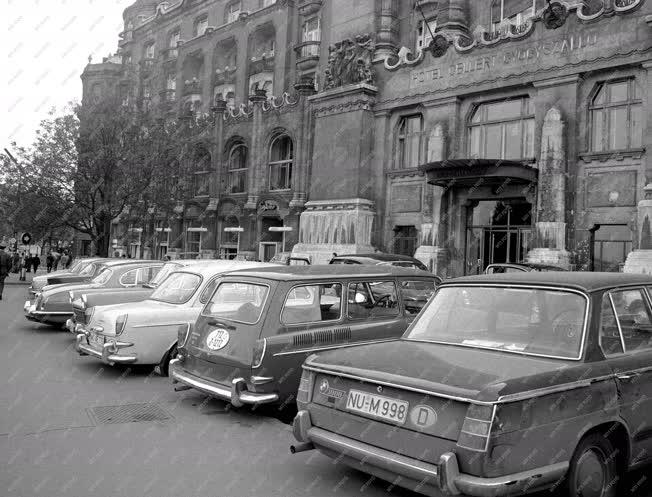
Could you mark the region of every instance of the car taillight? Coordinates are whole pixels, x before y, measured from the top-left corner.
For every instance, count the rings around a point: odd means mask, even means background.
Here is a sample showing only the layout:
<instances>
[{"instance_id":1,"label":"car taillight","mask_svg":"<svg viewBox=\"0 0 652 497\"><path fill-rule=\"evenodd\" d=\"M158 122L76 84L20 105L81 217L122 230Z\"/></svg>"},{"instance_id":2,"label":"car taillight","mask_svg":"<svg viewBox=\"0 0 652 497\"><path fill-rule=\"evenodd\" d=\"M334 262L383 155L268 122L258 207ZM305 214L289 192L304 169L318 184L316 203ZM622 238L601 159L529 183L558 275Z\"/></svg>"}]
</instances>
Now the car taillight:
<instances>
[{"instance_id":1,"label":"car taillight","mask_svg":"<svg viewBox=\"0 0 652 497\"><path fill-rule=\"evenodd\" d=\"M254 346L252 364L252 369L255 369L261 366L265 354L266 348L266 338L261 340L257 340Z\"/></svg>"},{"instance_id":2,"label":"car taillight","mask_svg":"<svg viewBox=\"0 0 652 497\"><path fill-rule=\"evenodd\" d=\"M494 405L477 405L471 404L468 409L466 415L458 440L457 445L470 450L481 452L486 452L488 449L489 441L496 409Z\"/></svg>"},{"instance_id":3,"label":"car taillight","mask_svg":"<svg viewBox=\"0 0 652 497\"><path fill-rule=\"evenodd\" d=\"M128 315L124 314L119 316L118 316L115 323L115 332L116 336L121 334L124 330L126 326Z\"/></svg>"},{"instance_id":4,"label":"car taillight","mask_svg":"<svg viewBox=\"0 0 652 497\"><path fill-rule=\"evenodd\" d=\"M177 348L179 349L185 347L186 344L190 335L191 326L190 322L183 325L180 325L178 329L178 337Z\"/></svg>"},{"instance_id":5,"label":"car taillight","mask_svg":"<svg viewBox=\"0 0 652 497\"><path fill-rule=\"evenodd\" d=\"M312 388L314 381L314 374L306 369L303 369L298 390L297 395L296 401L299 408L301 408L300 404L305 404L311 401L312 393Z\"/></svg>"}]
</instances>

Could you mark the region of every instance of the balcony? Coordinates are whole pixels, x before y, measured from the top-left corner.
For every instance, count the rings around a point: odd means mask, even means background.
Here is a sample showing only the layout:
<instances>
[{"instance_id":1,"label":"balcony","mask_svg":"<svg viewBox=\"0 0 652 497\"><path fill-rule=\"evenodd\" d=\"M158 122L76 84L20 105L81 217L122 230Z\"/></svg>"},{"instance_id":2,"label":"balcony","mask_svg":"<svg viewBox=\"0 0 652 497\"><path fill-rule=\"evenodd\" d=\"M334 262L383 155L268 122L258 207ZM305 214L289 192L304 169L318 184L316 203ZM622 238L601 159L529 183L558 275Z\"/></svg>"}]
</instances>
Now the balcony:
<instances>
[{"instance_id":1,"label":"balcony","mask_svg":"<svg viewBox=\"0 0 652 497\"><path fill-rule=\"evenodd\" d=\"M297 57L296 66L299 71L311 71L315 69L319 62L319 56L321 41L305 41L294 46L294 49Z\"/></svg>"},{"instance_id":2,"label":"balcony","mask_svg":"<svg viewBox=\"0 0 652 497\"><path fill-rule=\"evenodd\" d=\"M236 77L236 66L227 66L221 69L217 68L213 76L212 86L217 86L225 84L231 84L235 83Z\"/></svg>"},{"instance_id":3,"label":"balcony","mask_svg":"<svg viewBox=\"0 0 652 497\"><path fill-rule=\"evenodd\" d=\"M274 72L274 52L272 51L269 55L263 54L261 58L252 57L249 65L249 75L257 74L265 72Z\"/></svg>"},{"instance_id":4,"label":"balcony","mask_svg":"<svg viewBox=\"0 0 652 497\"><path fill-rule=\"evenodd\" d=\"M320 10L322 6L323 0L299 0L298 5L298 11L301 16L307 17L312 15L316 13Z\"/></svg>"},{"instance_id":5,"label":"balcony","mask_svg":"<svg viewBox=\"0 0 652 497\"><path fill-rule=\"evenodd\" d=\"M202 94L202 89L201 82L195 79L191 81L185 81L183 88L183 96L194 96L192 95L201 96Z\"/></svg>"},{"instance_id":6,"label":"balcony","mask_svg":"<svg viewBox=\"0 0 652 497\"><path fill-rule=\"evenodd\" d=\"M171 48L164 49L162 52L163 59L165 62L175 60L178 58L178 48L174 47L169 47Z\"/></svg>"}]
</instances>

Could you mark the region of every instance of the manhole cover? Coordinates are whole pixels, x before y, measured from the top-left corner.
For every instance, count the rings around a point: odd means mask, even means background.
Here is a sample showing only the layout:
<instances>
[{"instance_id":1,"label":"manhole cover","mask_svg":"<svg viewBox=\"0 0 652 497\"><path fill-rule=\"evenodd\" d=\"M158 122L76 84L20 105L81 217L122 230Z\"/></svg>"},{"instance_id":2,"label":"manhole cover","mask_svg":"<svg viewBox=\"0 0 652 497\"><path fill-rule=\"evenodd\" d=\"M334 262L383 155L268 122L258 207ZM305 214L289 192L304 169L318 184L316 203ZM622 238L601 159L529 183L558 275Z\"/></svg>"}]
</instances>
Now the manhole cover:
<instances>
[{"instance_id":1,"label":"manhole cover","mask_svg":"<svg viewBox=\"0 0 652 497\"><path fill-rule=\"evenodd\" d=\"M150 421L164 421L172 419L172 415L156 404L148 403L139 403L134 404L111 406L102 406L88 409L90 416L96 425L103 424L128 423Z\"/></svg>"}]
</instances>

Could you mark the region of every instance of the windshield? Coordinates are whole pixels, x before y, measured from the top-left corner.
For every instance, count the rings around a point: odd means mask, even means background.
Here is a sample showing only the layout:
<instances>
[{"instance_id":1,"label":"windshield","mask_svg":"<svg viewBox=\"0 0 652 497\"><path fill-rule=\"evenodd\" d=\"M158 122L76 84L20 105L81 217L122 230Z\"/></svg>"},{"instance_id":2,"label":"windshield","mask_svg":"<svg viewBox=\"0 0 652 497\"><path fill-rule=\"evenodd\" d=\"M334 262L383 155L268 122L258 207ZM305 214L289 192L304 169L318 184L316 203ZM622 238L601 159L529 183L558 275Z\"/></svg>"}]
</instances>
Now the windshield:
<instances>
[{"instance_id":1,"label":"windshield","mask_svg":"<svg viewBox=\"0 0 652 497\"><path fill-rule=\"evenodd\" d=\"M152 293L150 299L173 304L181 304L187 302L195 292L203 279L199 275L183 272L171 273L168 278Z\"/></svg>"},{"instance_id":2,"label":"windshield","mask_svg":"<svg viewBox=\"0 0 652 497\"><path fill-rule=\"evenodd\" d=\"M78 260L73 264L69 270L69 272L74 273L78 273L81 271L85 264L83 260Z\"/></svg>"},{"instance_id":3,"label":"windshield","mask_svg":"<svg viewBox=\"0 0 652 497\"><path fill-rule=\"evenodd\" d=\"M255 284L227 282L219 285L215 293L207 304L204 313L214 317L220 317L231 320L251 324L256 323L259 319L266 300L269 289L265 286Z\"/></svg>"},{"instance_id":4,"label":"windshield","mask_svg":"<svg viewBox=\"0 0 652 497\"><path fill-rule=\"evenodd\" d=\"M146 285L153 288L159 286L167 277L171 273L175 270L179 269L183 266L177 263L166 263L156 275L156 276L146 283Z\"/></svg>"},{"instance_id":5,"label":"windshield","mask_svg":"<svg viewBox=\"0 0 652 497\"><path fill-rule=\"evenodd\" d=\"M93 278L92 282L96 284L102 284L102 285L108 282L111 277L113 273L113 271L107 268L105 268L94 278Z\"/></svg>"},{"instance_id":6,"label":"windshield","mask_svg":"<svg viewBox=\"0 0 652 497\"><path fill-rule=\"evenodd\" d=\"M580 359L586 307L586 297L568 291L533 288L516 288L468 286L464 287L445 287L440 290L405 335L408 339L438 342L472 347L493 349L516 353L572 359Z\"/></svg>"},{"instance_id":7,"label":"windshield","mask_svg":"<svg viewBox=\"0 0 652 497\"><path fill-rule=\"evenodd\" d=\"M93 263L91 263L86 266L79 272L80 276L92 276L95 272L97 265Z\"/></svg>"}]
</instances>

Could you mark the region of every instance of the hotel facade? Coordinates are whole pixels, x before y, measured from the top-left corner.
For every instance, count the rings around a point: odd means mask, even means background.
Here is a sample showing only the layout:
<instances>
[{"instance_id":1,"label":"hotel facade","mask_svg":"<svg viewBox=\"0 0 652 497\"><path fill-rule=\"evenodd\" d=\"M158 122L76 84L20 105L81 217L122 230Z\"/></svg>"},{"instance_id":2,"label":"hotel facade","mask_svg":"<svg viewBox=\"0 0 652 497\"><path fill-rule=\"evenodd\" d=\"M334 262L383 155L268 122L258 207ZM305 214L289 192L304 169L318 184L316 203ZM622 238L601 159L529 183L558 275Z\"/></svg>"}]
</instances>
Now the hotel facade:
<instances>
[{"instance_id":1,"label":"hotel facade","mask_svg":"<svg viewBox=\"0 0 652 497\"><path fill-rule=\"evenodd\" d=\"M326 261L335 253L380 251L415 255L439 275L448 277L478 273L491 262L544 262L575 269L616 271L645 265L651 248L652 180L652 2L644 0L547 1L543 0L424 0L405 2L397 0L186 0L162 2L139 0L125 11L118 53L97 64L89 63L82 76L85 103L107 91L117 91L125 104L163 117L208 114L213 124L192 139L191 194L177 200L173 214L143 225L127 211L114 222L113 248L139 257L232 257L237 253L264 260L283 250L312 255L314 262Z\"/></svg>"}]
</instances>

